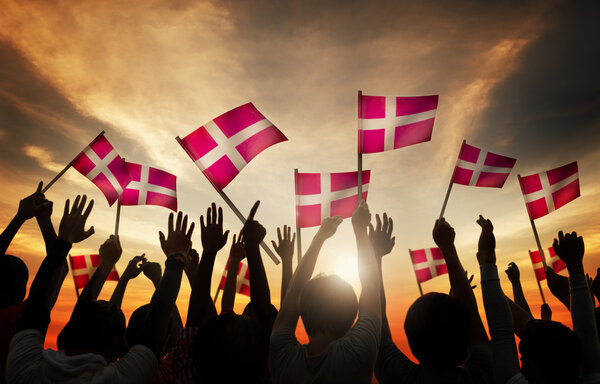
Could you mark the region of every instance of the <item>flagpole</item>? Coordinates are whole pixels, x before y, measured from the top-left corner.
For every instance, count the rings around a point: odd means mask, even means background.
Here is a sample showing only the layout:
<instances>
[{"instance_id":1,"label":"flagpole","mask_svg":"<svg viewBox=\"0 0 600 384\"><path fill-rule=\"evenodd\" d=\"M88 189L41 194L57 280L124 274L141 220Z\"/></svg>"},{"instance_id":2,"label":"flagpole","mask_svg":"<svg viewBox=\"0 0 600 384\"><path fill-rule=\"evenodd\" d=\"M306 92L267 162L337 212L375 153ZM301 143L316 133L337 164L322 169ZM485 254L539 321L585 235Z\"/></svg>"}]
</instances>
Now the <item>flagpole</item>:
<instances>
[{"instance_id":1,"label":"flagpole","mask_svg":"<svg viewBox=\"0 0 600 384\"><path fill-rule=\"evenodd\" d=\"M58 179L62 177L65 172L71 167L74 159L73 159L45 186L42 190L42 193L45 193ZM100 134L101 135L105 133L104 129Z\"/></svg>"},{"instance_id":2,"label":"flagpole","mask_svg":"<svg viewBox=\"0 0 600 384\"><path fill-rule=\"evenodd\" d=\"M243 224L245 224L246 220L244 216L235 205L231 200L225 193L224 191L216 187L211 180L207 176L207 178L213 187ZM270 249L264 242L259 243L263 249L271 258L277 266L280 262L278 259ZM185 147L185 146L181 144L181 140L178 135L176 138L177 141L188 154L189 156L189 153Z\"/></svg>"},{"instance_id":3,"label":"flagpole","mask_svg":"<svg viewBox=\"0 0 600 384\"><path fill-rule=\"evenodd\" d=\"M418 287L420 294L420 296L423 296L423 292L421 284L416 274L416 270L415 272L415 276ZM410 248L409 250L409 255L411 255L412 256L412 252ZM412 261L412 257L411 258L411 263ZM414 271L414 266L413 269Z\"/></svg>"},{"instance_id":4,"label":"flagpole","mask_svg":"<svg viewBox=\"0 0 600 384\"><path fill-rule=\"evenodd\" d=\"M456 168L456 164L453 170L450 182L447 191L443 204L440 215L438 219L441 219L444 215L445 211L449 198L452 189L454 176L454 172ZM463 142L461 146L461 150L466 141L467 140L463 140ZM459 157L460 155L460 149L459 151ZM457 158L458 160L458 155Z\"/></svg>"},{"instance_id":5,"label":"flagpole","mask_svg":"<svg viewBox=\"0 0 600 384\"><path fill-rule=\"evenodd\" d=\"M362 146L361 137L361 131L362 125L360 116L361 116L362 109L361 107L362 101L361 103L362 90L358 90L358 119L357 143L358 141L357 150L357 162L358 162L357 166L358 170L358 202L362 201L362 154L361 150Z\"/></svg>"},{"instance_id":6,"label":"flagpole","mask_svg":"<svg viewBox=\"0 0 600 384\"><path fill-rule=\"evenodd\" d=\"M538 279L536 274L536 280L541 296L543 304L546 304L545 297L543 293L542 287L539 280ZM528 252L531 256L531 252L529 249ZM544 256L540 254L542 259L543 259ZM545 271L544 272L545 274Z\"/></svg>"},{"instance_id":7,"label":"flagpole","mask_svg":"<svg viewBox=\"0 0 600 384\"><path fill-rule=\"evenodd\" d=\"M216 304L221 290L218 286L218 288L214 298L213 303Z\"/></svg>"},{"instance_id":8,"label":"flagpole","mask_svg":"<svg viewBox=\"0 0 600 384\"><path fill-rule=\"evenodd\" d=\"M117 238L118 236L120 220L121 205L120 196L119 199L117 201L116 214L115 229L114 233Z\"/></svg>"},{"instance_id":9,"label":"flagpole","mask_svg":"<svg viewBox=\"0 0 600 384\"><path fill-rule=\"evenodd\" d=\"M297 207L297 203L295 208L296 210L296 229L297 247L297 251L298 263L300 263L302 256L301 234L301 229L298 222L298 214ZM295 167L294 172L295 195L296 197L297 195L298 190L297 185L297 179L298 169L296 168Z\"/></svg>"},{"instance_id":10,"label":"flagpole","mask_svg":"<svg viewBox=\"0 0 600 384\"><path fill-rule=\"evenodd\" d=\"M220 280L217 289L217 291L214 298L213 303L214 304L216 304L221 290L220 287ZM224 270L221 276L227 276L225 272L226 271L228 267L227 267L230 260L228 258L228 261L225 266ZM236 276L236 281L237 279L237 274Z\"/></svg>"}]
</instances>

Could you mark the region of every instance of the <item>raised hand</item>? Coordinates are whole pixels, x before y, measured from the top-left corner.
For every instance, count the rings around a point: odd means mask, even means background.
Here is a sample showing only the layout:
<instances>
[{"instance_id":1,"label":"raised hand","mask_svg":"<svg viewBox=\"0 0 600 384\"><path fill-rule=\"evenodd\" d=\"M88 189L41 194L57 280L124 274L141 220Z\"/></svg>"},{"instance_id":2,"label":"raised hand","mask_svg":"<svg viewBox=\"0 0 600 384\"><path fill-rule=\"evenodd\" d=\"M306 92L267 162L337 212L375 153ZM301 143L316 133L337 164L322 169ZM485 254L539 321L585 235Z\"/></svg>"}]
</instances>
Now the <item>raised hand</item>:
<instances>
[{"instance_id":1,"label":"raised hand","mask_svg":"<svg viewBox=\"0 0 600 384\"><path fill-rule=\"evenodd\" d=\"M93 207L94 201L90 201L86 209L84 210L87 198L84 194L83 197L77 196L73 204L72 208L70 208L70 201L67 199L65 203L64 213L59 226L59 233L58 238L71 243L76 243L84 240L90 237L94 232L94 226L85 231L85 223Z\"/></svg>"},{"instance_id":2,"label":"raised hand","mask_svg":"<svg viewBox=\"0 0 600 384\"><path fill-rule=\"evenodd\" d=\"M145 262L141 267L143 274L152 282L155 287L157 287L162 277L162 273L161 264L154 262Z\"/></svg>"},{"instance_id":3,"label":"raised hand","mask_svg":"<svg viewBox=\"0 0 600 384\"><path fill-rule=\"evenodd\" d=\"M240 261L241 261L246 257L245 246L243 239L242 233L240 232L239 236L233 235L233 242L231 246L230 251L229 257L233 265L238 265Z\"/></svg>"},{"instance_id":4,"label":"raised hand","mask_svg":"<svg viewBox=\"0 0 600 384\"><path fill-rule=\"evenodd\" d=\"M496 243L494 234L493 233L493 225L489 219L485 219L481 214L477 222L482 228L481 234L479 239L477 257L480 265L487 264L494 264L494 266L496 262L495 247Z\"/></svg>"},{"instance_id":5,"label":"raised hand","mask_svg":"<svg viewBox=\"0 0 600 384\"><path fill-rule=\"evenodd\" d=\"M595 297L600 301L600 268L597 269L597 273L596 275L592 281L590 288Z\"/></svg>"},{"instance_id":6,"label":"raised hand","mask_svg":"<svg viewBox=\"0 0 600 384\"><path fill-rule=\"evenodd\" d=\"M367 204L365 200L360 200L355 209L352 215L352 224L355 230L366 229L370 225L371 219L371 215Z\"/></svg>"},{"instance_id":7,"label":"raised hand","mask_svg":"<svg viewBox=\"0 0 600 384\"><path fill-rule=\"evenodd\" d=\"M189 255L192 243L191 241L191 237L194 227L193 221L190 225L189 230L187 225L188 221L188 217L186 214L185 217L181 211L177 213L177 219L175 225L173 224L174 214L170 213L168 221L168 231L166 239L163 231L159 232L159 238L161 245L161 247L168 258L174 257L185 263Z\"/></svg>"},{"instance_id":8,"label":"raised hand","mask_svg":"<svg viewBox=\"0 0 600 384\"><path fill-rule=\"evenodd\" d=\"M541 320L550 321L552 320L552 311L549 305L547 304L542 304L541 309Z\"/></svg>"},{"instance_id":9,"label":"raised hand","mask_svg":"<svg viewBox=\"0 0 600 384\"><path fill-rule=\"evenodd\" d=\"M17 213L17 217L24 221L28 220L36 216L41 213L48 201L46 200L44 194L40 191L42 191L43 182L40 181L36 190L34 193L25 198L20 201Z\"/></svg>"},{"instance_id":10,"label":"raised hand","mask_svg":"<svg viewBox=\"0 0 600 384\"><path fill-rule=\"evenodd\" d=\"M121 278L126 279L133 279L137 277L142 272L142 268L143 264L147 262L144 254L138 256L134 256L129 262L126 268L123 272Z\"/></svg>"},{"instance_id":11,"label":"raised hand","mask_svg":"<svg viewBox=\"0 0 600 384\"><path fill-rule=\"evenodd\" d=\"M110 266L112 268L118 261L122 253L122 250L118 236L110 235L110 237L101 245L99 250L100 262L102 264Z\"/></svg>"},{"instance_id":12,"label":"raised hand","mask_svg":"<svg viewBox=\"0 0 600 384\"><path fill-rule=\"evenodd\" d=\"M436 220L432 233L434 241L440 249L446 249L450 248L454 246L455 232L453 227L443 218Z\"/></svg>"},{"instance_id":13,"label":"raised hand","mask_svg":"<svg viewBox=\"0 0 600 384\"><path fill-rule=\"evenodd\" d=\"M520 282L520 272L518 267L514 262L510 262L508 265L507 269L505 271L511 283L514 284Z\"/></svg>"},{"instance_id":14,"label":"raised hand","mask_svg":"<svg viewBox=\"0 0 600 384\"><path fill-rule=\"evenodd\" d=\"M565 236L561 230L558 234L558 239L554 238L553 247L555 252L559 257L560 259L564 261L570 274L577 273L583 273L582 257L584 256L585 248L582 236L578 237L576 232L568 233Z\"/></svg>"},{"instance_id":15,"label":"raised hand","mask_svg":"<svg viewBox=\"0 0 600 384\"><path fill-rule=\"evenodd\" d=\"M387 213L383 212L383 223L378 213L376 216L376 225L375 229L371 223L368 228L369 228L368 235L375 254L378 259L390 253L395 244L395 237L392 237L393 226L393 222L392 218L387 216Z\"/></svg>"},{"instance_id":16,"label":"raised hand","mask_svg":"<svg viewBox=\"0 0 600 384\"><path fill-rule=\"evenodd\" d=\"M266 234L266 230L258 221L254 220L254 217L258 208L260 204L260 201L256 201L252 208L244 225L241 231L241 235L242 235L245 243L249 245L257 245L261 243L264 238Z\"/></svg>"},{"instance_id":17,"label":"raised hand","mask_svg":"<svg viewBox=\"0 0 600 384\"><path fill-rule=\"evenodd\" d=\"M200 218L201 230L201 239L204 251L215 254L226 244L229 232L229 229L223 233L223 214L221 206L217 209L215 202L213 202L207 210L206 219L206 226L202 215Z\"/></svg>"},{"instance_id":18,"label":"raised hand","mask_svg":"<svg viewBox=\"0 0 600 384\"><path fill-rule=\"evenodd\" d=\"M337 230L337 229L344 219L340 216L329 217L324 219L315 237L319 236L318 237L324 240L329 238L333 236Z\"/></svg>"},{"instance_id":19,"label":"raised hand","mask_svg":"<svg viewBox=\"0 0 600 384\"><path fill-rule=\"evenodd\" d=\"M192 248L191 247L184 269L190 283L193 284L198 267L200 259L199 255L196 249Z\"/></svg>"},{"instance_id":20,"label":"raised hand","mask_svg":"<svg viewBox=\"0 0 600 384\"><path fill-rule=\"evenodd\" d=\"M293 259L295 240L296 234L294 233L291 237L291 228L284 224L283 231L283 237L281 232L281 228L277 227L278 243L272 241L273 247L282 260L282 264L287 262L291 263Z\"/></svg>"}]
</instances>

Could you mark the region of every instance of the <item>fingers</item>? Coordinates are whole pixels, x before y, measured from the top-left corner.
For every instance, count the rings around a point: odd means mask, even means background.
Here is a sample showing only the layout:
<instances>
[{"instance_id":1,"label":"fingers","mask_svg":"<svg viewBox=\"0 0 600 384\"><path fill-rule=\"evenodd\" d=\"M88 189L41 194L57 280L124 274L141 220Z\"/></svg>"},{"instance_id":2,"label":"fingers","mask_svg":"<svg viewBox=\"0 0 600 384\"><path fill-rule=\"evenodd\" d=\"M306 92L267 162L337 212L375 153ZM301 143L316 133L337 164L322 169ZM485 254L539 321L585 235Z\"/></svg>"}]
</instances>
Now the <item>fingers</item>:
<instances>
[{"instance_id":1,"label":"fingers","mask_svg":"<svg viewBox=\"0 0 600 384\"><path fill-rule=\"evenodd\" d=\"M279 226L277 229L277 234L278 242L281 243L283 239L282 240L281 230Z\"/></svg>"},{"instance_id":2,"label":"fingers","mask_svg":"<svg viewBox=\"0 0 600 384\"><path fill-rule=\"evenodd\" d=\"M211 222L213 225L218 224L217 219L217 210L216 203L212 202L214 203L211 203Z\"/></svg>"},{"instance_id":3,"label":"fingers","mask_svg":"<svg viewBox=\"0 0 600 384\"><path fill-rule=\"evenodd\" d=\"M251 209L247 219L247 221L251 221L254 220L254 217L258 208L260 204L260 200L259 200L255 202L255 203Z\"/></svg>"},{"instance_id":4,"label":"fingers","mask_svg":"<svg viewBox=\"0 0 600 384\"><path fill-rule=\"evenodd\" d=\"M564 236L563 231L559 231L558 234L558 241L562 242L564 240ZM556 243L556 238L555 241Z\"/></svg>"},{"instance_id":5,"label":"fingers","mask_svg":"<svg viewBox=\"0 0 600 384\"><path fill-rule=\"evenodd\" d=\"M284 226L284 231L287 232L286 235L288 240L291 239L291 227L289 226ZM295 237L295 232L294 234L294 239Z\"/></svg>"},{"instance_id":6,"label":"fingers","mask_svg":"<svg viewBox=\"0 0 600 384\"><path fill-rule=\"evenodd\" d=\"M40 181L36 190L36 193L41 193L43 185L43 181Z\"/></svg>"},{"instance_id":7,"label":"fingers","mask_svg":"<svg viewBox=\"0 0 600 384\"><path fill-rule=\"evenodd\" d=\"M68 198L65 202L64 213L63 211L63 216L67 216L69 213L69 209L70 201Z\"/></svg>"},{"instance_id":8,"label":"fingers","mask_svg":"<svg viewBox=\"0 0 600 384\"><path fill-rule=\"evenodd\" d=\"M185 215L182 221L180 230L184 232L185 232L187 228L188 217L189 216Z\"/></svg>"},{"instance_id":9,"label":"fingers","mask_svg":"<svg viewBox=\"0 0 600 384\"><path fill-rule=\"evenodd\" d=\"M388 218L387 213L384 212L383 215L383 224L382 228L383 232L387 233L389 224L389 222Z\"/></svg>"},{"instance_id":10,"label":"fingers","mask_svg":"<svg viewBox=\"0 0 600 384\"><path fill-rule=\"evenodd\" d=\"M92 199L89 204L87 208L83 214L83 219L86 220L90 214L94 205L94 200Z\"/></svg>"},{"instance_id":11,"label":"fingers","mask_svg":"<svg viewBox=\"0 0 600 384\"><path fill-rule=\"evenodd\" d=\"M223 221L223 212L222 207L219 207L218 210L218 216L217 225L221 227L222 229Z\"/></svg>"},{"instance_id":12,"label":"fingers","mask_svg":"<svg viewBox=\"0 0 600 384\"><path fill-rule=\"evenodd\" d=\"M73 204L72 207L71 213L73 213L78 211L79 204L81 197L80 195L77 195Z\"/></svg>"},{"instance_id":13,"label":"fingers","mask_svg":"<svg viewBox=\"0 0 600 384\"><path fill-rule=\"evenodd\" d=\"M88 230L84 232L84 235L83 240L87 239L95 233L95 230L93 226L88 229Z\"/></svg>"},{"instance_id":14,"label":"fingers","mask_svg":"<svg viewBox=\"0 0 600 384\"><path fill-rule=\"evenodd\" d=\"M275 251L279 253L279 248L276 242L272 240L271 241L272 245L275 250ZM234 243L235 241L235 234L234 236Z\"/></svg>"},{"instance_id":15,"label":"fingers","mask_svg":"<svg viewBox=\"0 0 600 384\"><path fill-rule=\"evenodd\" d=\"M294 246L296 237L296 233L294 233L291 241L292 243L292 247Z\"/></svg>"},{"instance_id":16,"label":"fingers","mask_svg":"<svg viewBox=\"0 0 600 384\"><path fill-rule=\"evenodd\" d=\"M162 248L163 246L164 248L164 246L166 242L165 236L162 231L159 231L159 240Z\"/></svg>"},{"instance_id":17,"label":"fingers","mask_svg":"<svg viewBox=\"0 0 600 384\"><path fill-rule=\"evenodd\" d=\"M180 231L182 227L183 214L180 210L177 215L176 223L175 226L174 231Z\"/></svg>"},{"instance_id":18,"label":"fingers","mask_svg":"<svg viewBox=\"0 0 600 384\"><path fill-rule=\"evenodd\" d=\"M370 236L373 232L375 232L375 230L372 224L373 223L369 223L368 228L368 232Z\"/></svg>"},{"instance_id":19,"label":"fingers","mask_svg":"<svg viewBox=\"0 0 600 384\"><path fill-rule=\"evenodd\" d=\"M191 238L193 231L195 227L195 223L193 222L192 222L188 231L186 234L187 237L190 238ZM187 215L186 218L187 220Z\"/></svg>"},{"instance_id":20,"label":"fingers","mask_svg":"<svg viewBox=\"0 0 600 384\"><path fill-rule=\"evenodd\" d=\"M380 218L379 214L376 214L376 229L377 231L381 231L382 227L381 219Z\"/></svg>"},{"instance_id":21,"label":"fingers","mask_svg":"<svg viewBox=\"0 0 600 384\"><path fill-rule=\"evenodd\" d=\"M206 226L204 222L204 217L202 216L200 216L201 231L204 231L206 228Z\"/></svg>"},{"instance_id":22,"label":"fingers","mask_svg":"<svg viewBox=\"0 0 600 384\"><path fill-rule=\"evenodd\" d=\"M227 230L224 234L223 236L224 240L224 243L226 243L228 238L229 232L231 231Z\"/></svg>"},{"instance_id":23,"label":"fingers","mask_svg":"<svg viewBox=\"0 0 600 384\"><path fill-rule=\"evenodd\" d=\"M393 221L391 217L389 217L388 224L388 232L387 230L388 235L392 235L391 234L393 230Z\"/></svg>"},{"instance_id":24,"label":"fingers","mask_svg":"<svg viewBox=\"0 0 600 384\"><path fill-rule=\"evenodd\" d=\"M173 224L174 214L172 212L169 214L168 223L168 234L170 235L173 231Z\"/></svg>"}]
</instances>

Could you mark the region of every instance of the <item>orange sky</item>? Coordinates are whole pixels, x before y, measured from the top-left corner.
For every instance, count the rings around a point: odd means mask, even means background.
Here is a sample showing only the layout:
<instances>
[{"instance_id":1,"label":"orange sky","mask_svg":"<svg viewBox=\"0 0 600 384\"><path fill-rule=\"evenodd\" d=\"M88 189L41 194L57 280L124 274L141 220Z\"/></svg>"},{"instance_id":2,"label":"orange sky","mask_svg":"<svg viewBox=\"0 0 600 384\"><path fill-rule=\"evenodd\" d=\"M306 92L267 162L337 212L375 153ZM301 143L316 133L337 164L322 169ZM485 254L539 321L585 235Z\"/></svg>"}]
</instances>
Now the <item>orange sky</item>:
<instances>
[{"instance_id":1,"label":"orange sky","mask_svg":"<svg viewBox=\"0 0 600 384\"><path fill-rule=\"evenodd\" d=\"M593 11L558 1L503 6L464 2L429 1L406 4L375 2L262 1L192 2L181 1L67 2L5 0L0 18L0 135L3 193L0 197L0 227L9 222L20 199L31 192L39 180L49 180L102 130L124 158L166 169L178 176L179 207L197 219L212 201L223 202L174 140L228 110L251 100L290 140L262 152L225 190L244 213L257 198L263 200L256 218L268 229L267 240L275 239L275 227L294 223L293 168L308 172L350 171L356 168L356 90L375 95L441 95L432 142L363 158L365 168L372 170L369 198L372 213L387 211L395 220L396 247L383 263L392 334L407 353L403 329L404 314L418 293L407 250L434 246L430 231L439 212L461 141L519 159L503 190L454 186L445 216L457 231L456 244L464 267L479 278L475 252L479 229L474 220L480 212L494 221L498 243L498 265L502 271L511 260L519 264L527 299L537 315L541 300L526 250L536 248L516 176L539 172L578 160L581 179L581 198L536 222L543 247L549 247L558 229L577 230L586 238L586 269L592 273L600 263L598 85L594 31ZM143 252L153 261L163 261L156 233L165 226L168 210L158 207L123 207L120 235L125 254L116 266L122 272L130 258ZM46 195L57 204L53 218L57 225L64 199L83 192L97 200L90 220L97 234L73 248L72 254L93 253L113 230L115 212L92 183L72 169ZM315 272L339 273L359 290L356 268L356 253L349 222L344 222L336 236L325 245ZM33 276L43 256L42 240L33 222L25 225L8 251L25 259ZM55 336L69 316L75 298L72 280L67 277L53 315L47 345L54 346ZM151 284L142 276L131 282L122 307L126 315L151 298ZM280 268L264 257L274 304L279 305ZM570 324L569 315L542 284L556 319ZM229 244L218 256L213 277L213 293L224 267ZM425 291L449 291L445 275L423 285ZM185 317L190 287L184 279L177 305ZM225 207L225 226L237 233L240 221ZM304 250L317 229L306 229L302 233ZM107 282L102 297L109 297L116 283ZM511 297L509 282L501 272L502 286ZM238 297L238 312L248 300Z\"/></svg>"}]
</instances>

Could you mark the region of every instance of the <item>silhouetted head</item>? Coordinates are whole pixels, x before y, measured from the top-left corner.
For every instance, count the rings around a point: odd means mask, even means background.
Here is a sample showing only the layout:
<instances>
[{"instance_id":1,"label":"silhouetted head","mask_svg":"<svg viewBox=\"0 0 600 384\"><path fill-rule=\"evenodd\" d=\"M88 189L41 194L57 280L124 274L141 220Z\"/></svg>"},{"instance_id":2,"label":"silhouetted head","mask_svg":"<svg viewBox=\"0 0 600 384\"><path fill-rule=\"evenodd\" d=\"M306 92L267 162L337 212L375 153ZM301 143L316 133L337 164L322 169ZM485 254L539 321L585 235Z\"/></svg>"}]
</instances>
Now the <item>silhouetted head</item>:
<instances>
[{"instance_id":1,"label":"silhouetted head","mask_svg":"<svg viewBox=\"0 0 600 384\"><path fill-rule=\"evenodd\" d=\"M249 302L246 306L243 311L243 315L249 318L254 319L256 320L254 311L254 307L252 302ZM278 314L278 311L276 307L272 304L271 303L269 310L269 316L270 324L273 324Z\"/></svg>"},{"instance_id":2,"label":"silhouetted head","mask_svg":"<svg viewBox=\"0 0 600 384\"><path fill-rule=\"evenodd\" d=\"M59 349L64 351L68 355L74 355L86 353L95 353L103 355L107 361L115 361L120 347L123 341L125 330L125 318L123 313L116 305L104 300L97 301L79 301L75 307L69 321L60 333L57 340L57 345Z\"/></svg>"},{"instance_id":3,"label":"silhouetted head","mask_svg":"<svg viewBox=\"0 0 600 384\"><path fill-rule=\"evenodd\" d=\"M410 348L414 356L418 359L420 364L424 364L436 369L448 369L462 364L466 360L471 323L470 315L466 307L458 300L446 294L440 293L428 293L416 300L409 309L406 316L404 326Z\"/></svg>"},{"instance_id":4,"label":"silhouetted head","mask_svg":"<svg viewBox=\"0 0 600 384\"><path fill-rule=\"evenodd\" d=\"M358 303L357 298L350 284L336 275L319 275L308 282L303 289L300 297L299 308L301 318L307 333L309 337L319 334L332 336L336 338L340 338L344 336L352 326L355 320L358 310Z\"/></svg>"},{"instance_id":5,"label":"silhouetted head","mask_svg":"<svg viewBox=\"0 0 600 384\"><path fill-rule=\"evenodd\" d=\"M28 279L28 268L22 260L12 255L5 255L0 258L0 308L4 308L9 306L18 305L24 300L26 292L26 287Z\"/></svg>"},{"instance_id":6,"label":"silhouetted head","mask_svg":"<svg viewBox=\"0 0 600 384\"><path fill-rule=\"evenodd\" d=\"M553 321L532 320L527 323L518 348L521 354L522 372L530 384L545 383L567 384L578 382L581 368L581 362L582 354L580 341L575 333L563 324Z\"/></svg>"},{"instance_id":7,"label":"silhouetted head","mask_svg":"<svg viewBox=\"0 0 600 384\"><path fill-rule=\"evenodd\" d=\"M150 308L150 304L146 304L136 309L130 316L125 335L126 340L128 345L131 346L143 343L141 342L147 338L147 330L146 326ZM163 344L163 349L162 351L164 357L174 346L179 336L179 332L181 328L179 322L175 317L176 313L174 311L169 321L167 334Z\"/></svg>"},{"instance_id":8,"label":"silhouetted head","mask_svg":"<svg viewBox=\"0 0 600 384\"><path fill-rule=\"evenodd\" d=\"M197 382L206 382L241 383L254 382L265 373L268 345L268 335L261 331L256 321L247 317L231 313L214 317L199 327L197 336L194 342L194 361L199 377Z\"/></svg>"}]
</instances>

